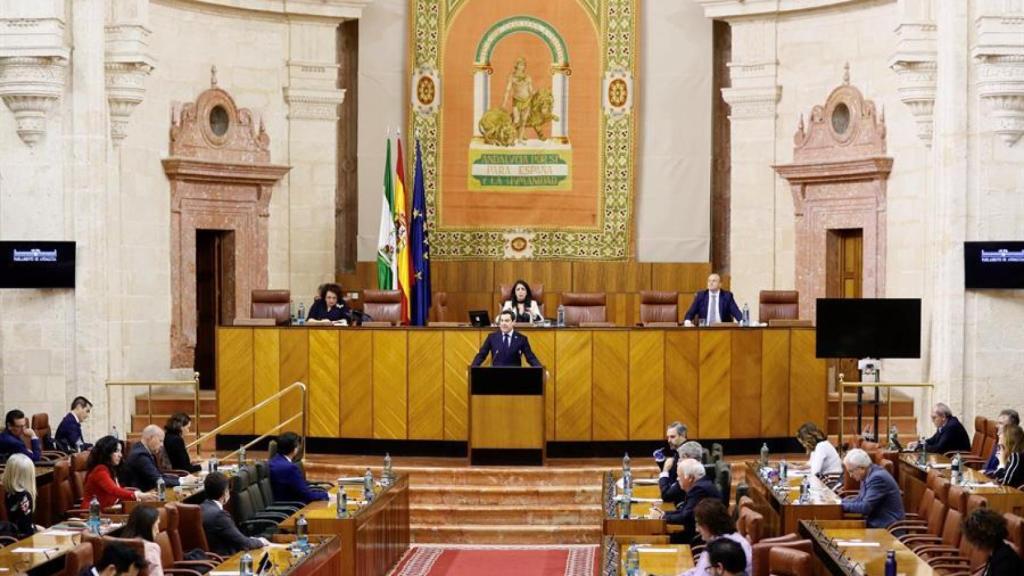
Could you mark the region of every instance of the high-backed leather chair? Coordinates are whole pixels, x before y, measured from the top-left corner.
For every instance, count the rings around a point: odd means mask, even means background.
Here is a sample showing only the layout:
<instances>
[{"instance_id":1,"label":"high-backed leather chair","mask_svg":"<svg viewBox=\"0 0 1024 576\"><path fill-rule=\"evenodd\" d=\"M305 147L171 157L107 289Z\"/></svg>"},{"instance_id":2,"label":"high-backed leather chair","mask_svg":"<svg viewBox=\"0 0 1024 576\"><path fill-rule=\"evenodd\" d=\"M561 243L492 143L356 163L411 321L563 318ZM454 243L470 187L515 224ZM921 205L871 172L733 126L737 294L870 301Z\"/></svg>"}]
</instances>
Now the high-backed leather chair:
<instances>
[{"instance_id":1,"label":"high-backed leather chair","mask_svg":"<svg viewBox=\"0 0 1024 576\"><path fill-rule=\"evenodd\" d=\"M84 482L87 474L87 466L90 451L76 453L71 455L70 460L71 466L70 477L73 500L75 504L79 503L83 497Z\"/></svg>"},{"instance_id":2,"label":"high-backed leather chair","mask_svg":"<svg viewBox=\"0 0 1024 576\"><path fill-rule=\"evenodd\" d=\"M261 289L251 291L251 306L250 315L252 319L267 318L273 319L277 325L289 325L291 315L290 290L265 290Z\"/></svg>"},{"instance_id":3,"label":"high-backed leather chair","mask_svg":"<svg viewBox=\"0 0 1024 576\"><path fill-rule=\"evenodd\" d=\"M65 555L65 567L62 574L65 576L79 576L81 573L94 564L93 545L89 542L83 542L67 552Z\"/></svg>"},{"instance_id":4,"label":"high-backed leather chair","mask_svg":"<svg viewBox=\"0 0 1024 576\"><path fill-rule=\"evenodd\" d=\"M641 291L640 320L642 325L661 324L678 324L678 291Z\"/></svg>"},{"instance_id":5,"label":"high-backed leather chair","mask_svg":"<svg viewBox=\"0 0 1024 576\"><path fill-rule=\"evenodd\" d=\"M436 320L438 322L449 322L448 313L449 315L448 300L448 296L447 292L434 292L432 304L435 310Z\"/></svg>"},{"instance_id":6,"label":"high-backed leather chair","mask_svg":"<svg viewBox=\"0 0 1024 576\"><path fill-rule=\"evenodd\" d=\"M363 291L363 312L371 317L373 322L389 322L394 325L401 324L401 292L397 290L372 290L368 289Z\"/></svg>"},{"instance_id":7,"label":"high-backed leather chair","mask_svg":"<svg viewBox=\"0 0 1024 576\"><path fill-rule=\"evenodd\" d=\"M544 315L544 306L543 302L544 288L544 284L537 284L535 285L530 285L533 300L537 302L539 308L542 316ZM509 285L501 284L499 287L499 300L498 305L499 309L506 301L512 300L512 296L511 292L514 285Z\"/></svg>"},{"instance_id":8,"label":"high-backed leather chair","mask_svg":"<svg viewBox=\"0 0 1024 576\"><path fill-rule=\"evenodd\" d=\"M769 553L769 574L776 576L812 576L812 557L810 553L788 547L783 546L773 548Z\"/></svg>"},{"instance_id":9,"label":"high-backed leather chair","mask_svg":"<svg viewBox=\"0 0 1024 576\"><path fill-rule=\"evenodd\" d=\"M759 322L767 322L774 319L780 319L795 320L799 318L799 291L782 291L762 290L759 294Z\"/></svg>"},{"instance_id":10,"label":"high-backed leather chair","mask_svg":"<svg viewBox=\"0 0 1024 576\"><path fill-rule=\"evenodd\" d=\"M606 293L570 293L561 294L561 303L564 307L565 317L565 325L570 326L578 326L582 323L602 323L607 322L606 303Z\"/></svg>"},{"instance_id":11,"label":"high-backed leather chair","mask_svg":"<svg viewBox=\"0 0 1024 576\"><path fill-rule=\"evenodd\" d=\"M788 534L783 536L772 538L762 539L759 543L752 545L751 568L751 573L755 576L761 576L769 574L769 555L771 550L778 547L785 547L804 552L809 554L813 552L812 543L810 540L801 540L797 534Z\"/></svg>"},{"instance_id":12,"label":"high-backed leather chair","mask_svg":"<svg viewBox=\"0 0 1024 576\"><path fill-rule=\"evenodd\" d=\"M44 449L53 449L53 432L49 423L49 418L47 413L38 413L31 416L31 427L43 444Z\"/></svg>"},{"instance_id":13,"label":"high-backed leather chair","mask_svg":"<svg viewBox=\"0 0 1024 576\"><path fill-rule=\"evenodd\" d=\"M750 508L742 508L739 513L737 525L737 531L749 541L751 545L757 544L761 539L763 531L764 519L763 515Z\"/></svg>"}]
</instances>

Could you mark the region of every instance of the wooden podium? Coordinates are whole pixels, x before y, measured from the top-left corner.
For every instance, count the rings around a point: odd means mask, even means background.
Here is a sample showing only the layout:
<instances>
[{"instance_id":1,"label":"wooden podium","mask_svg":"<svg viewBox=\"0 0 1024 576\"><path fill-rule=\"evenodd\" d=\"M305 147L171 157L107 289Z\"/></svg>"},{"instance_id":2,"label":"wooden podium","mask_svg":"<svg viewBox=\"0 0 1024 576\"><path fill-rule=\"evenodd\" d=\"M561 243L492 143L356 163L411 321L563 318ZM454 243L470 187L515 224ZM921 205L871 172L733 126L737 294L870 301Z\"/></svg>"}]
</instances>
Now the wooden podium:
<instances>
[{"instance_id":1,"label":"wooden podium","mask_svg":"<svg viewBox=\"0 0 1024 576\"><path fill-rule=\"evenodd\" d=\"M468 452L470 464L543 465L545 454L545 422L544 367L471 367L469 377L469 407L470 415Z\"/></svg>"}]
</instances>

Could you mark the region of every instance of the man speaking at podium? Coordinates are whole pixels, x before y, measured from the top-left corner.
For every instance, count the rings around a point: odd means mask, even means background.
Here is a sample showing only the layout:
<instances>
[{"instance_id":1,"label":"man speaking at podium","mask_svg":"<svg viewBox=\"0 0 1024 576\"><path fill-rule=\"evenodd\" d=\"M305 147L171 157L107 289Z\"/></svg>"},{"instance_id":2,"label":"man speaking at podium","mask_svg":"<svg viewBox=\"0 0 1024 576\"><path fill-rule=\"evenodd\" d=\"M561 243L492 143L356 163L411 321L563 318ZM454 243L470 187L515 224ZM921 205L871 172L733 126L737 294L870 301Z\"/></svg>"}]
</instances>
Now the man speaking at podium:
<instances>
[{"instance_id":1,"label":"man speaking at podium","mask_svg":"<svg viewBox=\"0 0 1024 576\"><path fill-rule=\"evenodd\" d=\"M489 335L484 342L472 363L472 367L480 367L489 351L492 358L492 367L522 366L522 359L524 355L529 365L535 367L540 367L541 363L532 351L527 337L514 331L514 313L507 308L499 314L499 326L500 330Z\"/></svg>"}]
</instances>

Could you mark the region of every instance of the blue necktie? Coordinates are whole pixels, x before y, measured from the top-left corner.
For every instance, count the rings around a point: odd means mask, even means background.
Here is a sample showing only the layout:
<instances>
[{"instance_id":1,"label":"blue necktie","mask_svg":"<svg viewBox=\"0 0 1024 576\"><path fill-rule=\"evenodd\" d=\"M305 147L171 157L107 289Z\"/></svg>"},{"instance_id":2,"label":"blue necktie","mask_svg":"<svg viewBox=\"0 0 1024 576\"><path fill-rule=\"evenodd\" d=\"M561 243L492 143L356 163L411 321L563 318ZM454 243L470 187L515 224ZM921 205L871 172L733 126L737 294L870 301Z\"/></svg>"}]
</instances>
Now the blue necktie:
<instances>
[{"instance_id":1,"label":"blue necktie","mask_svg":"<svg viewBox=\"0 0 1024 576\"><path fill-rule=\"evenodd\" d=\"M504 336L504 349L506 353L509 351L510 345L510 337L507 333Z\"/></svg>"}]
</instances>

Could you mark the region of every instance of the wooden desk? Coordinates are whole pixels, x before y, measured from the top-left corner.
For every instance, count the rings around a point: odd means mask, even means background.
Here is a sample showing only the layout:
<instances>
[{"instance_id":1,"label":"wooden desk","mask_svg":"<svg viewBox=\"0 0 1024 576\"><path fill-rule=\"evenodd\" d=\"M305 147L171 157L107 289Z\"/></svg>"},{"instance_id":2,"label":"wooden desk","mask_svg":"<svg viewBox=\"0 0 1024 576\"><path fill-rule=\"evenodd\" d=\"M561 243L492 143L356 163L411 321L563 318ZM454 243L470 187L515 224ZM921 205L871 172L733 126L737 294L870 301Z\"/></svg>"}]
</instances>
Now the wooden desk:
<instances>
[{"instance_id":1,"label":"wooden desk","mask_svg":"<svg viewBox=\"0 0 1024 576\"><path fill-rule=\"evenodd\" d=\"M814 573L822 575L833 574L852 576L885 576L884 567L887 551L891 549L896 551L897 565L897 573L906 576L929 576L937 574L927 563L884 529L865 529L861 521L829 521L815 522L801 521L800 532L803 536L812 540L817 560ZM864 572L857 572L853 563L863 567ZM840 552L845 553L845 560L840 560ZM830 539L837 542L838 546L830 545Z\"/></svg>"},{"instance_id":2,"label":"wooden desk","mask_svg":"<svg viewBox=\"0 0 1024 576\"><path fill-rule=\"evenodd\" d=\"M764 532L765 537L771 537L795 533L801 520L837 520L842 518L841 498L830 489L818 477L810 476L811 488L809 502L799 503L800 487L804 477L791 474L779 486L785 486L784 490L769 484L759 473L759 463L755 461L746 461L747 483L750 487L749 495L755 501L755 509L765 517Z\"/></svg>"},{"instance_id":3,"label":"wooden desk","mask_svg":"<svg viewBox=\"0 0 1024 576\"><path fill-rule=\"evenodd\" d=\"M56 510L57 500L55 497L53 484L54 472L52 466L35 466L36 477L35 480L36 484L37 494L34 514L36 523L44 526L48 526L54 523L59 519L63 517L64 510Z\"/></svg>"},{"instance_id":4,"label":"wooden desk","mask_svg":"<svg viewBox=\"0 0 1024 576\"><path fill-rule=\"evenodd\" d=\"M299 514L304 514L308 523L309 533L317 535L337 535L341 551L336 562L339 576L384 576L397 563L410 545L408 475L398 475L393 485L385 489L377 487L374 500L370 505L359 508L357 500L362 498L362 486L343 486L349 498L349 517L337 518L336 506L332 502L318 501L310 504L280 524L281 530L293 532ZM339 488L331 488L330 492L335 499Z\"/></svg>"},{"instance_id":5,"label":"wooden desk","mask_svg":"<svg viewBox=\"0 0 1024 576\"><path fill-rule=\"evenodd\" d=\"M651 508L656 505L663 510L675 510L674 504L660 502L660 488L656 485L639 485L634 487L634 497L649 499L658 498L658 504L647 502L632 502L629 519L619 517L619 506L614 506L610 512L607 509L603 523L603 532L604 536L619 535L632 535L636 536L651 535L663 535L668 533L668 524L662 519L646 518ZM603 494L608 494L610 488L616 496L622 496L622 489L617 485L618 478L611 474L606 474L604 481L604 489Z\"/></svg>"},{"instance_id":6,"label":"wooden desk","mask_svg":"<svg viewBox=\"0 0 1024 576\"><path fill-rule=\"evenodd\" d=\"M687 422L694 436L706 439L791 438L803 422L826 422L826 362L816 358L814 328L681 328L660 329L620 328L594 329L526 328L531 347L550 374L545 391L545 441L554 442L660 441L668 424L675 420ZM421 440L467 442L469 425L467 368L490 330L459 328L218 327L216 349L218 418L222 423L297 380L309 385L310 437L340 439ZM224 434L261 434L299 410L298 392L271 404L227 429Z\"/></svg>"},{"instance_id":7,"label":"wooden desk","mask_svg":"<svg viewBox=\"0 0 1024 576\"><path fill-rule=\"evenodd\" d=\"M265 555L269 554L274 565L278 567L280 573L289 576L340 576L338 559L341 549L338 537L328 536L321 538L310 538L313 545L311 552L305 556L294 557L288 548L275 546L250 551L254 559L253 568L257 568ZM239 574L241 558L246 552L242 551L228 558L224 562L213 569L209 574L228 574L235 575Z\"/></svg>"},{"instance_id":8,"label":"wooden desk","mask_svg":"<svg viewBox=\"0 0 1024 576\"><path fill-rule=\"evenodd\" d=\"M934 469L945 478L951 478L950 459L942 455L929 454L926 467L919 466L917 453L906 452L899 455L899 484L903 493L905 510L915 511L926 486L928 469ZM1024 492L1013 487L999 486L977 486L977 484L986 484L994 481L979 471L964 467L964 477L969 494L984 496L988 501L988 507L1000 512L1021 515L1024 511Z\"/></svg>"},{"instance_id":9,"label":"wooden desk","mask_svg":"<svg viewBox=\"0 0 1024 576\"><path fill-rule=\"evenodd\" d=\"M77 533L73 535L54 535L41 532L20 541L15 544L0 549L0 570L12 574L55 574L63 570L64 566L63 556L81 542L81 534ZM45 548L47 552L31 553L14 552L18 548Z\"/></svg>"},{"instance_id":10,"label":"wooden desk","mask_svg":"<svg viewBox=\"0 0 1024 576\"><path fill-rule=\"evenodd\" d=\"M679 574L694 567L695 563L693 555L689 545L670 545L639 544L638 548L641 573L653 576L665 576ZM620 574L626 574L625 567L625 561L629 545L624 543L620 547Z\"/></svg>"}]
</instances>

